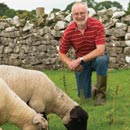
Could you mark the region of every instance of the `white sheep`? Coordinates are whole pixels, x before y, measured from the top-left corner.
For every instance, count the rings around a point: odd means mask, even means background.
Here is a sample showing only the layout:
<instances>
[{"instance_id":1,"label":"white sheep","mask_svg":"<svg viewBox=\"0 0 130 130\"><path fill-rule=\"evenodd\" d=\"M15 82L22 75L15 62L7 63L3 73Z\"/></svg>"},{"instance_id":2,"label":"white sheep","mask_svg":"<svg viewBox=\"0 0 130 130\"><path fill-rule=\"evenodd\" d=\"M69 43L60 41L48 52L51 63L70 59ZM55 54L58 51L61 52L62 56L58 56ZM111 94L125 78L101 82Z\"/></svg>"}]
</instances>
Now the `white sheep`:
<instances>
[{"instance_id":1,"label":"white sheep","mask_svg":"<svg viewBox=\"0 0 130 130\"><path fill-rule=\"evenodd\" d=\"M0 78L0 125L5 124L3 123L9 122L14 124L18 127L23 130L47 130L48 128L48 124L46 120L42 117L42 115L37 113L31 108L20 98L10 89L3 79Z\"/></svg>"},{"instance_id":2,"label":"white sheep","mask_svg":"<svg viewBox=\"0 0 130 130\"><path fill-rule=\"evenodd\" d=\"M44 113L47 115L50 113L54 113L59 116L62 120L63 123L67 129L68 130L87 130L87 125L88 113L84 111L81 107L66 94L60 89L49 79L47 75L46 75L42 72L35 70L24 69L19 67L6 65L0 65L0 77L3 78L13 91L19 96L26 102L27 102L29 106L34 109L38 112L40 113Z\"/></svg>"}]
</instances>

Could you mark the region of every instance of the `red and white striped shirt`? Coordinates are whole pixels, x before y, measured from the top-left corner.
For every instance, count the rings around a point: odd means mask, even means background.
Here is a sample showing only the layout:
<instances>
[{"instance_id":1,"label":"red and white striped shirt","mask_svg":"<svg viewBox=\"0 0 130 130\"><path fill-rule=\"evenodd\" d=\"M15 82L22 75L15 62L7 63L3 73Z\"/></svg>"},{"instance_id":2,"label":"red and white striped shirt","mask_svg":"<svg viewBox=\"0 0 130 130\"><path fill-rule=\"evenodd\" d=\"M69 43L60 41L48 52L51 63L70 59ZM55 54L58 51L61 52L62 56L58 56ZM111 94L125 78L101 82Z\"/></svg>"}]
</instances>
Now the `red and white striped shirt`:
<instances>
[{"instance_id":1,"label":"red and white striped shirt","mask_svg":"<svg viewBox=\"0 0 130 130\"><path fill-rule=\"evenodd\" d=\"M105 30L103 24L98 20L94 18L90 17L89 17L86 24L87 24L87 27L83 34L77 29L76 24L75 22L72 22L65 30L60 41L60 45L59 50L61 53L66 54L72 45L73 49L74 48L76 56L79 57L83 56L89 53L95 49L96 49L96 45L103 44L105 44Z\"/></svg>"}]
</instances>

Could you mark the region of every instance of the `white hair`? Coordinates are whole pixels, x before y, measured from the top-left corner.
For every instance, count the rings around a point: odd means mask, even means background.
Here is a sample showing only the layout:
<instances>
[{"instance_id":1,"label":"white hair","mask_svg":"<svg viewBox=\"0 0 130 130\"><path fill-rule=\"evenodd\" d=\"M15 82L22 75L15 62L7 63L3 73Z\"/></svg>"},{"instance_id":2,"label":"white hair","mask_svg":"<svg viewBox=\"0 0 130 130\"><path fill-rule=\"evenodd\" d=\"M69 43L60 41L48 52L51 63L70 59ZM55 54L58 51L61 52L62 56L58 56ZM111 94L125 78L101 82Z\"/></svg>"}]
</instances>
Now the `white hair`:
<instances>
[{"instance_id":1,"label":"white hair","mask_svg":"<svg viewBox=\"0 0 130 130\"><path fill-rule=\"evenodd\" d=\"M88 11L88 7L87 2L82 2L81 0L77 0L77 2L76 0L71 9L72 14L73 12L73 8L74 10L75 5L79 5L79 4L84 6L86 9L86 11Z\"/></svg>"}]
</instances>

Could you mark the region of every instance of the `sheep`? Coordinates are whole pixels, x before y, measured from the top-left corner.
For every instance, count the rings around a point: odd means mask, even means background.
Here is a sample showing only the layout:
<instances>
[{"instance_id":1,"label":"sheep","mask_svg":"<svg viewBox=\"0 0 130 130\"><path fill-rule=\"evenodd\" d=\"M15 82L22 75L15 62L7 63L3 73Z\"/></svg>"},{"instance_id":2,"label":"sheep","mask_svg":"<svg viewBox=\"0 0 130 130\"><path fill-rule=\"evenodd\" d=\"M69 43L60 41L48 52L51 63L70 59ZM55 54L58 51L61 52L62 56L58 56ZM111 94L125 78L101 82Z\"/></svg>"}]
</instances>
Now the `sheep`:
<instances>
[{"instance_id":1,"label":"sheep","mask_svg":"<svg viewBox=\"0 0 130 130\"><path fill-rule=\"evenodd\" d=\"M42 115L37 113L31 108L19 97L10 89L4 80L0 78L0 125L2 125L7 122L13 123L14 124L18 127L23 130L47 130L48 128L48 124L46 120L42 117Z\"/></svg>"},{"instance_id":2,"label":"sheep","mask_svg":"<svg viewBox=\"0 0 130 130\"><path fill-rule=\"evenodd\" d=\"M53 113L60 117L64 125L67 129L68 130L87 130L87 127L88 113L80 107L78 103L76 102L71 98L64 92L56 86L52 80L44 73L40 71L36 70L26 69L16 66L6 65L0 65L0 77L4 79L5 81L15 93L19 96L32 108L37 112L39 113L43 113L47 115L51 113Z\"/></svg>"}]
</instances>

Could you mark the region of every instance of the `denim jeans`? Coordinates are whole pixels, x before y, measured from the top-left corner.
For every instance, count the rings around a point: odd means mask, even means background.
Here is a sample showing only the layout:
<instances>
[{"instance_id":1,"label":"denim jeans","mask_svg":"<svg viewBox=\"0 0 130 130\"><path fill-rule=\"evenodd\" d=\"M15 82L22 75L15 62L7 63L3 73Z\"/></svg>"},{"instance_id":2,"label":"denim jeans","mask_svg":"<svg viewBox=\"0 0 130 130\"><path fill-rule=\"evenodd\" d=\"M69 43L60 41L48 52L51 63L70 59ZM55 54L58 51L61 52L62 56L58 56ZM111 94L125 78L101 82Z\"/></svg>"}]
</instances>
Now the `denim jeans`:
<instances>
[{"instance_id":1,"label":"denim jeans","mask_svg":"<svg viewBox=\"0 0 130 130\"><path fill-rule=\"evenodd\" d=\"M97 76L98 75L105 76L107 75L108 63L108 61L109 59L107 54L103 55L105 56L100 56L88 62L86 62L82 63L83 69L83 70L79 72L75 72L76 79L77 85L78 94L79 98L81 96L81 92L83 92L84 99L85 98L90 98L92 96L91 93L91 80L92 72L95 71L96 71Z\"/></svg>"}]
</instances>

